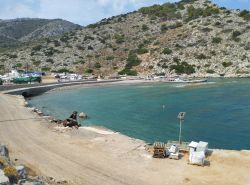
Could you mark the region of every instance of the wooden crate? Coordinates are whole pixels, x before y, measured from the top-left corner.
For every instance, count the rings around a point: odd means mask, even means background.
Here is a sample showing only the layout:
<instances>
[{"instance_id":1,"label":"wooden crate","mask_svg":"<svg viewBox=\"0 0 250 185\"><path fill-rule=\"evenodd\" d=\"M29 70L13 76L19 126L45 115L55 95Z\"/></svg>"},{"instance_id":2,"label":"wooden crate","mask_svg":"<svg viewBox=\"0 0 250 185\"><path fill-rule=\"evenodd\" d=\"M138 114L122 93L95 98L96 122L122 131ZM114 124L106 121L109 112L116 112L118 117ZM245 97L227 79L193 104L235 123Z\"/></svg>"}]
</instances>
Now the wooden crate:
<instances>
[{"instance_id":1,"label":"wooden crate","mask_svg":"<svg viewBox=\"0 0 250 185\"><path fill-rule=\"evenodd\" d=\"M154 150L154 154L153 155L154 158L165 158L165 144L160 142L155 142L153 146Z\"/></svg>"}]
</instances>

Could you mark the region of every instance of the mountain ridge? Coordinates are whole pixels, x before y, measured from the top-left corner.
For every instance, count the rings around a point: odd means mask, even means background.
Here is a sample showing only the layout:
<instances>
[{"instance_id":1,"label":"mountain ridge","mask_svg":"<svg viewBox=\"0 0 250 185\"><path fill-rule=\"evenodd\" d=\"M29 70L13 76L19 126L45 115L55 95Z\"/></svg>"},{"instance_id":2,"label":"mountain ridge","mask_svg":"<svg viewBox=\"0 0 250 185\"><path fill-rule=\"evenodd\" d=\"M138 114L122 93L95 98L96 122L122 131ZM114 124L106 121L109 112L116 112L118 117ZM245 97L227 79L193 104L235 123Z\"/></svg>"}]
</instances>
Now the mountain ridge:
<instances>
[{"instance_id":1,"label":"mountain ridge","mask_svg":"<svg viewBox=\"0 0 250 185\"><path fill-rule=\"evenodd\" d=\"M88 74L92 73L100 75L114 75L118 74L139 75L180 75L184 74L192 76L226 76L230 77L237 76L249 76L250 70L250 12L246 10L229 10L223 7L219 7L210 1L204 0L183 0L177 3L166 3L142 8L134 12L105 19L78 30L66 33L62 36L55 38L48 39L38 43L33 43L24 47L9 51L5 51L0 57L0 64L4 70L16 67L22 68L24 63L28 63L31 69L46 71L71 71Z\"/></svg>"},{"instance_id":2,"label":"mountain ridge","mask_svg":"<svg viewBox=\"0 0 250 185\"><path fill-rule=\"evenodd\" d=\"M50 19L30 18L16 18L18 19L14 19L0 20L0 34L2 37L0 47L5 47L14 46L19 43L20 45L24 42L31 41L42 38L46 38L49 37L62 35L62 34L73 30L79 28L81 28L81 26L75 24L65 20L59 19ZM4 42L4 36L6 39L10 39L14 41L10 43L8 42ZM43 34L35 33L39 31L44 33ZM58 29L59 25L61 29ZM49 27L46 25L50 25Z\"/></svg>"}]
</instances>

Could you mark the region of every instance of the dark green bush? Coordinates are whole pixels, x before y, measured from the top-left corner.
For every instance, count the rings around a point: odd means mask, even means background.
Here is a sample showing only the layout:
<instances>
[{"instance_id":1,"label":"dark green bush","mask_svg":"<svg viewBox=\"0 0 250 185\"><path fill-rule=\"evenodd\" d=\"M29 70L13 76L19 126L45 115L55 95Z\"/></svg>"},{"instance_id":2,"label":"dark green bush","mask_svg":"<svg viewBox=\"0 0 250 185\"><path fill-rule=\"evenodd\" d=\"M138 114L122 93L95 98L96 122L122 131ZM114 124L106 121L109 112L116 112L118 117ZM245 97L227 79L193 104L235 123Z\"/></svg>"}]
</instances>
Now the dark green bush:
<instances>
[{"instance_id":1,"label":"dark green bush","mask_svg":"<svg viewBox=\"0 0 250 185\"><path fill-rule=\"evenodd\" d=\"M54 40L53 42L55 47L59 47L61 45L59 41L58 40Z\"/></svg>"},{"instance_id":2,"label":"dark green bush","mask_svg":"<svg viewBox=\"0 0 250 185\"><path fill-rule=\"evenodd\" d=\"M174 57L173 60L175 63L179 63L180 61L181 60L177 57Z\"/></svg>"},{"instance_id":3,"label":"dark green bush","mask_svg":"<svg viewBox=\"0 0 250 185\"><path fill-rule=\"evenodd\" d=\"M248 21L250 21L250 11L246 10L244 10L240 12L239 15L241 17L245 20Z\"/></svg>"},{"instance_id":4,"label":"dark green bush","mask_svg":"<svg viewBox=\"0 0 250 185\"><path fill-rule=\"evenodd\" d=\"M203 60L201 59L206 59L207 57L207 56L203 54L202 54L195 55L195 58L198 59Z\"/></svg>"},{"instance_id":5,"label":"dark green bush","mask_svg":"<svg viewBox=\"0 0 250 185\"><path fill-rule=\"evenodd\" d=\"M141 55L142 54L148 53L148 50L147 49L143 47L139 47L137 50L137 54Z\"/></svg>"},{"instance_id":6,"label":"dark green bush","mask_svg":"<svg viewBox=\"0 0 250 185\"><path fill-rule=\"evenodd\" d=\"M51 47L49 48L45 51L44 50L44 54L48 57L55 55L53 54L59 51L57 50L52 47Z\"/></svg>"},{"instance_id":7,"label":"dark green bush","mask_svg":"<svg viewBox=\"0 0 250 185\"><path fill-rule=\"evenodd\" d=\"M241 32L237 31L235 31L232 33L232 37L235 38L241 35Z\"/></svg>"},{"instance_id":8,"label":"dark green bush","mask_svg":"<svg viewBox=\"0 0 250 185\"><path fill-rule=\"evenodd\" d=\"M222 39L223 38L218 37L214 37L212 40L212 43L218 43L216 44L221 43Z\"/></svg>"},{"instance_id":9,"label":"dark green bush","mask_svg":"<svg viewBox=\"0 0 250 185\"><path fill-rule=\"evenodd\" d=\"M210 6L208 6L204 9L200 8L194 8L194 6L192 5L190 5L187 10L188 12L188 21L194 19L195 19L202 16L205 17L210 16L215 14L219 14L220 12L219 8L214 7Z\"/></svg>"},{"instance_id":10,"label":"dark green bush","mask_svg":"<svg viewBox=\"0 0 250 185\"><path fill-rule=\"evenodd\" d=\"M206 72L210 74L214 74L216 72L214 70L210 69L209 68Z\"/></svg>"},{"instance_id":11,"label":"dark green bush","mask_svg":"<svg viewBox=\"0 0 250 185\"><path fill-rule=\"evenodd\" d=\"M21 63L17 63L15 66L15 67L20 68L24 65Z\"/></svg>"},{"instance_id":12,"label":"dark green bush","mask_svg":"<svg viewBox=\"0 0 250 185\"><path fill-rule=\"evenodd\" d=\"M161 27L161 32L164 32L168 30L168 26L166 24L162 24Z\"/></svg>"},{"instance_id":13,"label":"dark green bush","mask_svg":"<svg viewBox=\"0 0 250 185\"><path fill-rule=\"evenodd\" d=\"M98 62L96 62L94 66L97 70L98 69L101 68L101 64Z\"/></svg>"},{"instance_id":14,"label":"dark green bush","mask_svg":"<svg viewBox=\"0 0 250 185\"><path fill-rule=\"evenodd\" d=\"M193 65L190 65L186 62L181 62L183 63L178 63L175 65L171 65L170 68L171 72L172 70L176 70L174 71L178 74L190 74L195 73L195 69Z\"/></svg>"},{"instance_id":15,"label":"dark green bush","mask_svg":"<svg viewBox=\"0 0 250 185\"><path fill-rule=\"evenodd\" d=\"M60 42L61 41L65 43L67 43L69 40L70 39L68 35L66 34L64 35L60 38Z\"/></svg>"},{"instance_id":16,"label":"dark green bush","mask_svg":"<svg viewBox=\"0 0 250 185\"><path fill-rule=\"evenodd\" d=\"M118 72L119 75L126 75L133 76L137 76L138 72L137 74L137 71L125 68L126 69L121 70L123 71Z\"/></svg>"},{"instance_id":17,"label":"dark green bush","mask_svg":"<svg viewBox=\"0 0 250 185\"><path fill-rule=\"evenodd\" d=\"M46 72L51 70L51 68L49 67L43 67L41 70Z\"/></svg>"},{"instance_id":18,"label":"dark green bush","mask_svg":"<svg viewBox=\"0 0 250 185\"><path fill-rule=\"evenodd\" d=\"M8 57L11 59L17 58L19 57L15 54L8 54Z\"/></svg>"},{"instance_id":19,"label":"dark green bush","mask_svg":"<svg viewBox=\"0 0 250 185\"><path fill-rule=\"evenodd\" d=\"M42 45L38 45L36 46L35 46L31 49L34 51L40 51L42 49Z\"/></svg>"},{"instance_id":20,"label":"dark green bush","mask_svg":"<svg viewBox=\"0 0 250 185\"><path fill-rule=\"evenodd\" d=\"M112 60L116 57L112 56L108 56L107 55L106 60Z\"/></svg>"},{"instance_id":21,"label":"dark green bush","mask_svg":"<svg viewBox=\"0 0 250 185\"><path fill-rule=\"evenodd\" d=\"M127 63L125 68L130 69L134 66L138 66L141 62L141 61L133 51L130 51L127 59Z\"/></svg>"},{"instance_id":22,"label":"dark green bush","mask_svg":"<svg viewBox=\"0 0 250 185\"><path fill-rule=\"evenodd\" d=\"M224 62L221 64L225 67L228 67L232 65L232 62Z\"/></svg>"},{"instance_id":23,"label":"dark green bush","mask_svg":"<svg viewBox=\"0 0 250 185\"><path fill-rule=\"evenodd\" d=\"M84 38L84 41L90 40L94 40L94 37L92 37L88 35L87 34Z\"/></svg>"},{"instance_id":24,"label":"dark green bush","mask_svg":"<svg viewBox=\"0 0 250 185\"><path fill-rule=\"evenodd\" d=\"M93 50L94 49L90 44L88 47L88 50Z\"/></svg>"},{"instance_id":25,"label":"dark green bush","mask_svg":"<svg viewBox=\"0 0 250 185\"><path fill-rule=\"evenodd\" d=\"M117 34L116 33L114 37L115 39L117 44L121 44L121 43L125 42L125 36L123 35Z\"/></svg>"},{"instance_id":26,"label":"dark green bush","mask_svg":"<svg viewBox=\"0 0 250 185\"><path fill-rule=\"evenodd\" d=\"M164 54L172 54L172 50L169 48L163 48L165 49L161 52Z\"/></svg>"},{"instance_id":27,"label":"dark green bush","mask_svg":"<svg viewBox=\"0 0 250 185\"><path fill-rule=\"evenodd\" d=\"M204 28L202 28L201 31L205 32L209 32L213 30L213 29L206 27Z\"/></svg>"},{"instance_id":28,"label":"dark green bush","mask_svg":"<svg viewBox=\"0 0 250 185\"><path fill-rule=\"evenodd\" d=\"M78 44L75 46L79 49L77 50L84 50L86 49L82 46Z\"/></svg>"},{"instance_id":29,"label":"dark green bush","mask_svg":"<svg viewBox=\"0 0 250 185\"><path fill-rule=\"evenodd\" d=\"M33 61L33 65L38 66L41 64L41 61Z\"/></svg>"},{"instance_id":30,"label":"dark green bush","mask_svg":"<svg viewBox=\"0 0 250 185\"><path fill-rule=\"evenodd\" d=\"M152 18L153 17L158 17L168 19L180 19L181 17L180 13L177 12L178 8L178 6L176 4L166 3L162 5L154 5L150 7L144 7L139 10L142 14L148 15Z\"/></svg>"},{"instance_id":31,"label":"dark green bush","mask_svg":"<svg viewBox=\"0 0 250 185\"><path fill-rule=\"evenodd\" d=\"M54 63L53 59L49 58L45 60L47 61L46 62L53 64Z\"/></svg>"},{"instance_id":32,"label":"dark green bush","mask_svg":"<svg viewBox=\"0 0 250 185\"><path fill-rule=\"evenodd\" d=\"M142 31L146 31L150 29L149 28L146 24L143 24L142 27Z\"/></svg>"},{"instance_id":33,"label":"dark green bush","mask_svg":"<svg viewBox=\"0 0 250 185\"><path fill-rule=\"evenodd\" d=\"M93 73L93 69L87 69L86 68L85 73L90 73L88 74Z\"/></svg>"}]
</instances>

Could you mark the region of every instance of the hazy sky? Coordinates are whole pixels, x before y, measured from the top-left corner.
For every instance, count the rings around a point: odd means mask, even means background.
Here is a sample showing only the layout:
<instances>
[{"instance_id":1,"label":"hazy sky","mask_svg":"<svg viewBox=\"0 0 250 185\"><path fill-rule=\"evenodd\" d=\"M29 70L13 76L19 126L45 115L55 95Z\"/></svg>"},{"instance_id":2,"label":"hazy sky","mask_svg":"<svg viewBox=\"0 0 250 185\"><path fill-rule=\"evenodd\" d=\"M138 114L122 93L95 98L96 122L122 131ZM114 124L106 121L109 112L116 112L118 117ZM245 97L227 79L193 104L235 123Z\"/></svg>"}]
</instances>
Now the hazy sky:
<instances>
[{"instance_id":1,"label":"hazy sky","mask_svg":"<svg viewBox=\"0 0 250 185\"><path fill-rule=\"evenodd\" d=\"M0 0L0 19L9 19L25 17L38 18L61 18L81 25L85 25L96 22L100 20L111 16L129 12L136 10L141 7L156 4L161 4L165 2L176 2L176 0ZM229 8L250 9L250 0L213 0L213 2L220 5Z\"/></svg>"}]
</instances>

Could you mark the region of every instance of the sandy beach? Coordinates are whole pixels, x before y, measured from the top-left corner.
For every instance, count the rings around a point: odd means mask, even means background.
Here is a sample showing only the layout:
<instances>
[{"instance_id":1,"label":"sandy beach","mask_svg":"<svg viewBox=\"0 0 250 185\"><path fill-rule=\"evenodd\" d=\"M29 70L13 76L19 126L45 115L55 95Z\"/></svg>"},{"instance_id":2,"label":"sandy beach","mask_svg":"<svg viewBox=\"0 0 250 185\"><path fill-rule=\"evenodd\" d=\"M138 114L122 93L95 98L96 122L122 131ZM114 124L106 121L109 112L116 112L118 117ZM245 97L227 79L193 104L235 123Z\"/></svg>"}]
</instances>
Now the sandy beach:
<instances>
[{"instance_id":1,"label":"sandy beach","mask_svg":"<svg viewBox=\"0 0 250 185\"><path fill-rule=\"evenodd\" d=\"M95 128L81 128L78 130L67 129L58 127L50 123L45 119L40 117L29 108L24 107L24 102L23 97L0 94L0 143L6 144L10 150L10 155L12 159L31 168L39 175L51 176L59 180L70 180L73 184L90 185L174 185L194 184L205 185L250 185L250 151L242 151L214 150L211 156L208 157L210 164L204 167L193 166L187 164L187 155L178 161L169 159L156 159L152 158L150 153L145 150L146 143L140 140L134 139L112 131Z\"/></svg>"}]
</instances>

